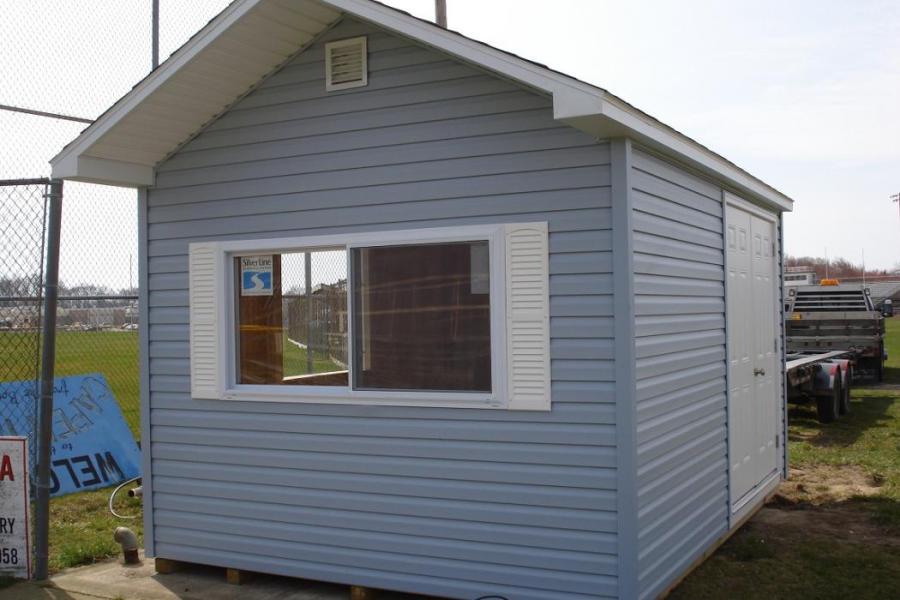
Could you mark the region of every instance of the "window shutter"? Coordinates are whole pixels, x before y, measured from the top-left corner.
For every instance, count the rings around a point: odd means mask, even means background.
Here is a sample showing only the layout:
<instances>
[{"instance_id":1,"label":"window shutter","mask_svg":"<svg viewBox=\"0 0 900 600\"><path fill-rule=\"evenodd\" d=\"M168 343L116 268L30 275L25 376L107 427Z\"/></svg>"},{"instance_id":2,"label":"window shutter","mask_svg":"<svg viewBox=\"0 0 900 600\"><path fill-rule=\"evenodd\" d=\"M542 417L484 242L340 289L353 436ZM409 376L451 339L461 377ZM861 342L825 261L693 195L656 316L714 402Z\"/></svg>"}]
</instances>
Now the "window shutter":
<instances>
[{"instance_id":1,"label":"window shutter","mask_svg":"<svg viewBox=\"0 0 900 600\"><path fill-rule=\"evenodd\" d=\"M506 225L506 266L508 380L509 408L525 410L551 410L550 344L549 335L549 287L548 230L546 222Z\"/></svg>"},{"instance_id":2,"label":"window shutter","mask_svg":"<svg viewBox=\"0 0 900 600\"><path fill-rule=\"evenodd\" d=\"M221 383L222 347L219 328L222 274L219 243L191 243L189 250L190 348L191 395L195 398L221 399Z\"/></svg>"}]
</instances>

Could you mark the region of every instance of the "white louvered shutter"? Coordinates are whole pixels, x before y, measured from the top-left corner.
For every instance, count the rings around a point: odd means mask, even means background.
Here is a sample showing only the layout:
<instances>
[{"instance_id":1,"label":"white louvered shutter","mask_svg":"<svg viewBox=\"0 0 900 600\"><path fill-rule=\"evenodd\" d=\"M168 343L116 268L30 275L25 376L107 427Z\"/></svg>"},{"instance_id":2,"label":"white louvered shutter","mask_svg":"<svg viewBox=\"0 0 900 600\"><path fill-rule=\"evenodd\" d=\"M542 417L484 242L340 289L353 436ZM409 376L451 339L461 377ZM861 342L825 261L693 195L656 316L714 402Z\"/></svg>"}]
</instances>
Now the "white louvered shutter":
<instances>
[{"instance_id":1,"label":"white louvered shutter","mask_svg":"<svg viewBox=\"0 0 900 600\"><path fill-rule=\"evenodd\" d=\"M189 250L190 348L191 395L195 398L216 399L221 398L221 358L222 347L219 328L219 321L222 281L221 265L219 244L214 243L191 243Z\"/></svg>"},{"instance_id":2,"label":"white louvered shutter","mask_svg":"<svg viewBox=\"0 0 900 600\"><path fill-rule=\"evenodd\" d=\"M509 408L525 410L551 410L550 342L549 329L549 265L548 230L546 222L506 225L506 267L508 380Z\"/></svg>"}]
</instances>

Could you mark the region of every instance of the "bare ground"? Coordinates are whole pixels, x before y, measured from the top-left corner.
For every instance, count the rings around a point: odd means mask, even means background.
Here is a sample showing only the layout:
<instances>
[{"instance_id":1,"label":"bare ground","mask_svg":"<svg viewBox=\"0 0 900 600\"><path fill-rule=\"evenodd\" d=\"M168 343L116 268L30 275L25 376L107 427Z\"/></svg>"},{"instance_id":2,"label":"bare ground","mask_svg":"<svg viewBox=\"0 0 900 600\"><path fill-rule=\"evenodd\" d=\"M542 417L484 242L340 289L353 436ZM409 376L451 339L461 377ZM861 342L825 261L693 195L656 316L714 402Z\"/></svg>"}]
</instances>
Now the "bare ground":
<instances>
[{"instance_id":1,"label":"bare ground","mask_svg":"<svg viewBox=\"0 0 900 600\"><path fill-rule=\"evenodd\" d=\"M815 465L791 470L789 479L783 483L769 502L752 520L753 528L760 533L774 537L784 537L798 534L819 535L846 541L900 547L900 537L897 532L879 525L872 520L871 513L857 503L848 501L879 495L883 482L882 478L871 474L857 466Z\"/></svg>"}]
</instances>

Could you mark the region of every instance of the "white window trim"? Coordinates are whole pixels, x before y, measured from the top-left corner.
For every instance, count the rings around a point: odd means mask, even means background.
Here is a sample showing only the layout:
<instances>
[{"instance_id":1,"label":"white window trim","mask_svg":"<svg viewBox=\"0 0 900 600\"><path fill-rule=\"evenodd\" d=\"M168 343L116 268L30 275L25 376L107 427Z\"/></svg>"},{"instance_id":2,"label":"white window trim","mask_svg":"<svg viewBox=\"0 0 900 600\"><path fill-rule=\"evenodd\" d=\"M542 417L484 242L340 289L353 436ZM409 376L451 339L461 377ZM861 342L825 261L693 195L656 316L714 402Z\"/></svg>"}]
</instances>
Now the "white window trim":
<instances>
[{"instance_id":1,"label":"white window trim","mask_svg":"<svg viewBox=\"0 0 900 600\"><path fill-rule=\"evenodd\" d=\"M220 297L227 301L220 303L219 333L225 343L224 364L220 370L222 399L240 401L405 406L418 406L438 408L510 408L507 361L506 242L504 225L492 225L341 234L333 235L219 242L220 273L224 274L218 283ZM436 392L420 390L375 390L353 389L352 380L354 354L352 346L353 332L350 250L361 247L403 245L407 244L475 241L486 240L489 246L491 335L491 392ZM352 379L348 386L292 386L236 384L236 323L234 270L231 265L233 257L240 254L262 254L342 248L347 249L348 303L348 367Z\"/></svg>"}]
</instances>

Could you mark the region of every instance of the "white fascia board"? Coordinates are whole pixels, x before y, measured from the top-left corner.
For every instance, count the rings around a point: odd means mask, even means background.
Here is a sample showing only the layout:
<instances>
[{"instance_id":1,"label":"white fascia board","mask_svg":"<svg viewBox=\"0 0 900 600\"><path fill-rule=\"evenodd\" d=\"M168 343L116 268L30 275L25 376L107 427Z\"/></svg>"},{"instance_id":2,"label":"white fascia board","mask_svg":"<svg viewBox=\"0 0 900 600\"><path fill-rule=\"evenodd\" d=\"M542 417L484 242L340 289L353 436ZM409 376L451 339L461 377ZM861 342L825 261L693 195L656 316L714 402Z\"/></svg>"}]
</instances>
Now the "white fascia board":
<instances>
[{"instance_id":1,"label":"white fascia board","mask_svg":"<svg viewBox=\"0 0 900 600\"><path fill-rule=\"evenodd\" d=\"M317 0L321 4L371 22L378 26L419 41L436 49L552 96L555 119L599 137L630 136L665 154L672 155L703 171L713 174L742 191L780 210L792 210L792 200L699 144L596 87L413 17L371 0ZM171 77L251 10L265 0L236 0L205 28L84 131L73 143L51 159L54 175L71 179L112 182L116 185L142 186L151 184L154 165L138 165L84 156L94 144ZM111 177L115 164L125 165L123 172Z\"/></svg>"},{"instance_id":2,"label":"white fascia board","mask_svg":"<svg viewBox=\"0 0 900 600\"><path fill-rule=\"evenodd\" d=\"M474 40L414 17L392 8L370 0L319 0L324 4L403 35L491 71L550 94L562 91L574 94L580 93L587 97L596 97L601 90L593 86Z\"/></svg>"},{"instance_id":3,"label":"white fascia board","mask_svg":"<svg viewBox=\"0 0 900 600\"><path fill-rule=\"evenodd\" d=\"M674 158L732 187L737 191L779 212L793 210L793 200L705 147L614 97L606 94L599 110L592 114L579 113L574 111L560 114L557 110L557 119L599 138L629 137L653 150Z\"/></svg>"},{"instance_id":4,"label":"white fascia board","mask_svg":"<svg viewBox=\"0 0 900 600\"><path fill-rule=\"evenodd\" d=\"M160 66L146 77L80 134L73 142L50 160L54 174L57 173L57 164L74 157L76 162L69 164L67 168L60 168L59 173L66 172L71 179L83 179L77 169L81 164L80 158L96 142L142 102L203 50L215 41L224 32L263 0L237 0L231 4L218 15L213 23L203 29ZM123 181L115 185L139 186L148 184L136 181L130 184Z\"/></svg>"},{"instance_id":5,"label":"white fascia board","mask_svg":"<svg viewBox=\"0 0 900 600\"><path fill-rule=\"evenodd\" d=\"M675 153L684 160L703 171L714 173L739 189L783 211L791 211L793 207L793 200L725 159L721 156L636 109L613 97L607 97L602 114L632 131L641 138L648 140L658 149L666 149L667 153Z\"/></svg>"},{"instance_id":6,"label":"white fascia board","mask_svg":"<svg viewBox=\"0 0 900 600\"><path fill-rule=\"evenodd\" d=\"M792 200L724 159L710 150L596 87L481 43L404 14L384 5L368 0L320 0L325 4L416 40L552 96L554 105L554 118L600 137L630 136L663 153L674 156L703 171L714 175L750 195L781 211L792 211Z\"/></svg>"},{"instance_id":7,"label":"white fascia board","mask_svg":"<svg viewBox=\"0 0 900 600\"><path fill-rule=\"evenodd\" d=\"M70 154L61 158L52 165L51 176L54 178L127 187L137 187L152 186L155 181L155 170L154 166L79 155Z\"/></svg>"}]
</instances>

